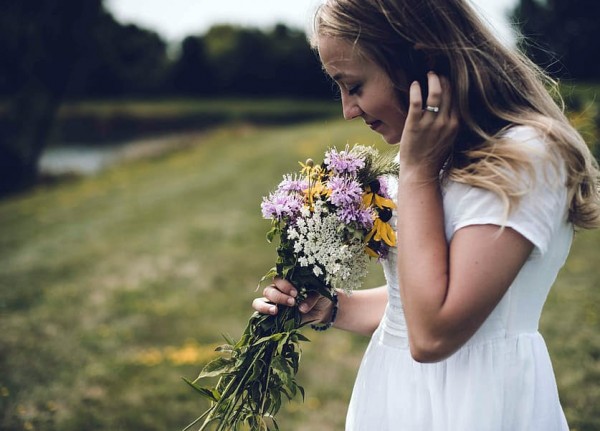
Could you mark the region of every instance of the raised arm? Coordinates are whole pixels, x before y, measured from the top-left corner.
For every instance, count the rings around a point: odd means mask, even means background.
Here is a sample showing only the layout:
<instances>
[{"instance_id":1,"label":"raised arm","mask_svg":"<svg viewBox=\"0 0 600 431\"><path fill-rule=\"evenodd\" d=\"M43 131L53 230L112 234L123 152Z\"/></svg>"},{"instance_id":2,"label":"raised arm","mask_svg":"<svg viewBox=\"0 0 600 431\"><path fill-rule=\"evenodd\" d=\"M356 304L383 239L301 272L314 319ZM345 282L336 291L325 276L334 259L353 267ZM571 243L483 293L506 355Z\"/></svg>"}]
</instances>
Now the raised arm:
<instances>
[{"instance_id":1,"label":"raised arm","mask_svg":"<svg viewBox=\"0 0 600 431\"><path fill-rule=\"evenodd\" d=\"M458 230L448 245L444 229L444 215L438 174L445 149L453 141L458 122L452 106L447 80L430 73L428 104L441 107L439 113L421 111L421 98L418 83L411 86L411 104L401 144L401 164L398 189L398 263L400 291L407 323L411 353L417 361L426 362L438 361L452 354L470 338L494 309L516 276L531 252L533 245L524 237L514 230L493 225L474 225Z\"/></svg>"}]
</instances>

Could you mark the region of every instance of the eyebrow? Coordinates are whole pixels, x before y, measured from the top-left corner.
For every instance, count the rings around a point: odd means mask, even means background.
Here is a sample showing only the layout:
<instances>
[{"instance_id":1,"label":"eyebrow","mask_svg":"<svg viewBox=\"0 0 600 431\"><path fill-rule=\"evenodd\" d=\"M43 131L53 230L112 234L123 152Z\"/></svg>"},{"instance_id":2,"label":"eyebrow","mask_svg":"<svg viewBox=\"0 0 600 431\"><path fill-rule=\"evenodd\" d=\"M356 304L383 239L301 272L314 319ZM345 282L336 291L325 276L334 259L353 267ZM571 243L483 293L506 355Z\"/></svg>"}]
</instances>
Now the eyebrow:
<instances>
[{"instance_id":1,"label":"eyebrow","mask_svg":"<svg viewBox=\"0 0 600 431\"><path fill-rule=\"evenodd\" d=\"M331 77L333 80L337 82L341 80L356 79L356 76L351 74L348 74L343 72L339 72L337 73Z\"/></svg>"}]
</instances>

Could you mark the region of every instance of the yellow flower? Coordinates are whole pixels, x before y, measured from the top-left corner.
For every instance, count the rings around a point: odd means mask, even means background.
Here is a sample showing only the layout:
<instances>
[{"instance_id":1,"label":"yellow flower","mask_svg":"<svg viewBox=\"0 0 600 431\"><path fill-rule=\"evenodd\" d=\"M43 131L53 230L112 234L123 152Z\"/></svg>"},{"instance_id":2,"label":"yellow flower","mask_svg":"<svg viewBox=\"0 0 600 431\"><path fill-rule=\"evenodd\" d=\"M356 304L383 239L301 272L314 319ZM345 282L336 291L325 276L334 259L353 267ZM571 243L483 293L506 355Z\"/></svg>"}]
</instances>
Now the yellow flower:
<instances>
[{"instance_id":1,"label":"yellow flower","mask_svg":"<svg viewBox=\"0 0 600 431\"><path fill-rule=\"evenodd\" d=\"M379 254L372 249L372 248L368 246L366 247L365 248L365 252L370 256L375 258L379 258Z\"/></svg>"},{"instance_id":2,"label":"yellow flower","mask_svg":"<svg viewBox=\"0 0 600 431\"><path fill-rule=\"evenodd\" d=\"M375 180L368 185L366 187L362 197L363 203L366 207L388 208L393 209L397 207L392 200L384 197L378 194L380 187L379 181Z\"/></svg>"},{"instance_id":3,"label":"yellow flower","mask_svg":"<svg viewBox=\"0 0 600 431\"><path fill-rule=\"evenodd\" d=\"M372 239L375 241L384 241L388 245L392 247L396 246L396 237L394 232L390 224L384 221L379 217L374 220L373 227L365 239L367 243Z\"/></svg>"}]
</instances>

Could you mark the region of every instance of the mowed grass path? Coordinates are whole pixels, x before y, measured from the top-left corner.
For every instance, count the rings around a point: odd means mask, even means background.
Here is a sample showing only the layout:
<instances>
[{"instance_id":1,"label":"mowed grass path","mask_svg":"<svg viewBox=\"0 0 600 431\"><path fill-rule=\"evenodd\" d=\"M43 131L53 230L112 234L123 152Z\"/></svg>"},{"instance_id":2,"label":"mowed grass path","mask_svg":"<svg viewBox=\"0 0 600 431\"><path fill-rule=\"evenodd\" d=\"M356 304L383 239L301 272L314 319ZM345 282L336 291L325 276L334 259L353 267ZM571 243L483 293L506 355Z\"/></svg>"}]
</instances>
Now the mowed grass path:
<instances>
[{"instance_id":1,"label":"mowed grass path","mask_svg":"<svg viewBox=\"0 0 600 431\"><path fill-rule=\"evenodd\" d=\"M318 159L328 146L358 142L385 147L381 140L360 124L332 121L285 127L225 127L205 135L186 150L146 160L120 165L99 175L44 188L0 202L0 428L4 430L179 430L205 410L206 405L180 378L193 378L213 354L214 347L222 342L221 332L237 338L246 324L258 279L274 263L274 248L263 239L270 223L260 218L260 198L275 186L282 174L298 168L297 161L312 157ZM564 406L573 430L600 430L600 235L596 232L582 232L577 237L569 260L548 300L541 325L553 357ZM322 334L306 332L313 342L305 344L299 379L306 389L307 399L285 404L279 416L283 431L341 430L354 377L367 339L333 330ZM374 264L368 287L382 284L382 275Z\"/></svg>"}]
</instances>

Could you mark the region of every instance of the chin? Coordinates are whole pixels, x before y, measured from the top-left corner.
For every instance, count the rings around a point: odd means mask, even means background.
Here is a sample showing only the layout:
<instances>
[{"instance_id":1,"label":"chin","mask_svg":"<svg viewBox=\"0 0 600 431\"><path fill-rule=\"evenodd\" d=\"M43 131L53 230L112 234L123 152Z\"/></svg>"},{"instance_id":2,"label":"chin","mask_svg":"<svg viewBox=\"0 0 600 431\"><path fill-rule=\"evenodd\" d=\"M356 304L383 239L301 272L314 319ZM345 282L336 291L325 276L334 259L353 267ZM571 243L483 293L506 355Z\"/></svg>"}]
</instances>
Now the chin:
<instances>
[{"instance_id":1,"label":"chin","mask_svg":"<svg viewBox=\"0 0 600 431\"><path fill-rule=\"evenodd\" d=\"M395 135L391 135L387 136L386 135L382 135L383 140L388 144L391 145L398 145L401 139L401 135L399 136Z\"/></svg>"}]
</instances>

